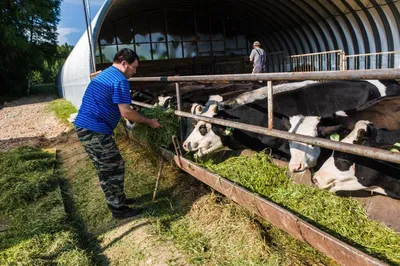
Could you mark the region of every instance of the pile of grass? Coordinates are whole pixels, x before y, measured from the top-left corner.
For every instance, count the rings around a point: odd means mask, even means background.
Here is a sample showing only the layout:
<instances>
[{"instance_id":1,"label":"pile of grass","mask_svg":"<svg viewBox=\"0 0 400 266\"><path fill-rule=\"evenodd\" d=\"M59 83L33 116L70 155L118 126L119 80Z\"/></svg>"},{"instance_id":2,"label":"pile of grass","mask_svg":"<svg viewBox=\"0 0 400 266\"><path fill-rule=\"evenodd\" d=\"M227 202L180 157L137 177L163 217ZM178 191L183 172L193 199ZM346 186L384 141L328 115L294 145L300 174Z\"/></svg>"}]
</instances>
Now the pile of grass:
<instances>
[{"instance_id":1,"label":"pile of grass","mask_svg":"<svg viewBox=\"0 0 400 266\"><path fill-rule=\"evenodd\" d=\"M215 165L212 160L200 163L205 167L212 171L237 183L246 188L263 196L300 215L300 216L324 230L374 256L392 263L400 264L400 236L395 232L379 222L369 220L365 211L356 199L340 197L326 191L312 188L304 185L295 184L286 176L286 169L280 168L273 164L270 157L264 153L260 153L247 157L234 157Z\"/></svg>"},{"instance_id":2,"label":"pile of grass","mask_svg":"<svg viewBox=\"0 0 400 266\"><path fill-rule=\"evenodd\" d=\"M141 111L142 114L148 118L157 118L159 122L162 126L162 128L154 129L146 125L140 124L136 125L134 132L135 136L139 139L146 142L151 147L155 149L158 147L163 147L168 148L172 143L172 136L177 134L179 129L179 121L178 117L174 115L174 110L169 108L170 109L162 109L160 106L155 108L143 108Z\"/></svg>"},{"instance_id":3,"label":"pile of grass","mask_svg":"<svg viewBox=\"0 0 400 266\"><path fill-rule=\"evenodd\" d=\"M247 210L241 207L224 197L212 193L203 196L196 201L185 216L171 223L168 227L162 224L156 229L162 234L173 240L178 248L188 255L189 262L193 264L206 265L317 265L321 263L325 265L335 265L334 262L309 246L289 236L285 233L267 223L262 224L252 218Z\"/></svg>"},{"instance_id":4,"label":"pile of grass","mask_svg":"<svg viewBox=\"0 0 400 266\"><path fill-rule=\"evenodd\" d=\"M57 117L64 123L66 124L70 124L67 119L68 119L71 114L76 113L78 112L76 108L68 101L64 99L58 99L51 101L48 106L49 110L49 111L54 112Z\"/></svg>"},{"instance_id":5,"label":"pile of grass","mask_svg":"<svg viewBox=\"0 0 400 266\"><path fill-rule=\"evenodd\" d=\"M68 217L65 212L61 193L58 187L58 176L54 174L54 166L55 162L54 155L44 152L36 148L22 147L12 151L0 154L0 218L2 230L0 234L0 265L51 265L55 264L64 265L89 265L89 263L81 263L89 260L84 251L78 248L78 244L74 233L68 222Z\"/></svg>"}]
</instances>

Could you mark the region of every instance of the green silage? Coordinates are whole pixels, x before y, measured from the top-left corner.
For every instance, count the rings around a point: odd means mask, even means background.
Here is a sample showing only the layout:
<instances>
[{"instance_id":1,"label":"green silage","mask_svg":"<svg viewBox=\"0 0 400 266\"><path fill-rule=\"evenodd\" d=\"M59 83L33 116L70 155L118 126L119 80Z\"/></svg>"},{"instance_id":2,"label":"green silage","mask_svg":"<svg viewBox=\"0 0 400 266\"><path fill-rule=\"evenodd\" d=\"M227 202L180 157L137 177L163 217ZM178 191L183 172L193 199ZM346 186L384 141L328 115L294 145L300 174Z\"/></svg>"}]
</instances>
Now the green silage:
<instances>
[{"instance_id":1,"label":"green silage","mask_svg":"<svg viewBox=\"0 0 400 266\"><path fill-rule=\"evenodd\" d=\"M215 164L210 160L202 163L203 166L212 171L237 183L253 192L255 192L280 205L300 215L301 217L327 232L370 254L379 258L395 264L400 264L400 237L398 234L381 223L368 219L367 214L358 201L352 198L340 197L326 191L312 188L304 185L292 183L286 174L286 169L280 168L273 164L269 156L263 153L259 153L248 157L243 156L231 158L219 164Z\"/></svg>"},{"instance_id":2,"label":"green silage","mask_svg":"<svg viewBox=\"0 0 400 266\"><path fill-rule=\"evenodd\" d=\"M178 118L174 114L174 109L163 109L159 107L153 108L143 108L141 112L143 115L149 118L157 118L159 122L162 126L162 128L154 129L146 125L141 124L137 124L134 130L135 136L139 139L145 142L153 148L162 147L167 148L171 145L172 141L172 136L177 134L179 127L179 122Z\"/></svg>"}]
</instances>

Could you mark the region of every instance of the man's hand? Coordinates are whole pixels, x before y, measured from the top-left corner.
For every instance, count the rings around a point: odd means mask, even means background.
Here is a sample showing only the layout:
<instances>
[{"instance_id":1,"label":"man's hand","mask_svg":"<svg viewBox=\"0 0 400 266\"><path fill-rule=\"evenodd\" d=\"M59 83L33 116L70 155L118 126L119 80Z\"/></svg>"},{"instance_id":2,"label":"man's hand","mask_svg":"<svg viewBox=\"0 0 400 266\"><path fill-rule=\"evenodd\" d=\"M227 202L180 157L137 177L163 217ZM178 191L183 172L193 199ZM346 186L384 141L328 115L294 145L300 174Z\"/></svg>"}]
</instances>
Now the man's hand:
<instances>
[{"instance_id":1,"label":"man's hand","mask_svg":"<svg viewBox=\"0 0 400 266\"><path fill-rule=\"evenodd\" d=\"M129 120L130 121L135 122L141 124L145 124L153 128L158 128L162 127L159 123L157 119L150 119L143 116L136 111L131 109L130 105L128 104L118 104L121 115L123 117Z\"/></svg>"},{"instance_id":2,"label":"man's hand","mask_svg":"<svg viewBox=\"0 0 400 266\"><path fill-rule=\"evenodd\" d=\"M153 128L159 128L163 126L159 124L158 119L149 119L149 121L148 125Z\"/></svg>"}]
</instances>

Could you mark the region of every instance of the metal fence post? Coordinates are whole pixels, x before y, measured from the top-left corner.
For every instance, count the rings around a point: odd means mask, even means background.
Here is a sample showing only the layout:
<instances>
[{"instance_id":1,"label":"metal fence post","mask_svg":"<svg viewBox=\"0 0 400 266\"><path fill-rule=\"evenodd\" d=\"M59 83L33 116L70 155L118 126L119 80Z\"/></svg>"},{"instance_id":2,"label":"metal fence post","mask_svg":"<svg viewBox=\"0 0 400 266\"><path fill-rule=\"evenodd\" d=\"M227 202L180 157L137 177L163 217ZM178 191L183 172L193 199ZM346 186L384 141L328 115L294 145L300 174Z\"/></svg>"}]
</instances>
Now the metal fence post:
<instances>
[{"instance_id":1,"label":"metal fence post","mask_svg":"<svg viewBox=\"0 0 400 266\"><path fill-rule=\"evenodd\" d=\"M181 108L181 100L180 87L180 83L178 82L175 83L176 87L176 91L177 103L177 107L178 111L182 111ZM183 129L184 131L184 126L182 116L180 119L180 140L183 141L184 141L184 134Z\"/></svg>"},{"instance_id":2,"label":"metal fence post","mask_svg":"<svg viewBox=\"0 0 400 266\"><path fill-rule=\"evenodd\" d=\"M273 129L273 92L272 81L269 80L267 83L267 87L268 93L267 91L268 97L268 129Z\"/></svg>"}]
</instances>

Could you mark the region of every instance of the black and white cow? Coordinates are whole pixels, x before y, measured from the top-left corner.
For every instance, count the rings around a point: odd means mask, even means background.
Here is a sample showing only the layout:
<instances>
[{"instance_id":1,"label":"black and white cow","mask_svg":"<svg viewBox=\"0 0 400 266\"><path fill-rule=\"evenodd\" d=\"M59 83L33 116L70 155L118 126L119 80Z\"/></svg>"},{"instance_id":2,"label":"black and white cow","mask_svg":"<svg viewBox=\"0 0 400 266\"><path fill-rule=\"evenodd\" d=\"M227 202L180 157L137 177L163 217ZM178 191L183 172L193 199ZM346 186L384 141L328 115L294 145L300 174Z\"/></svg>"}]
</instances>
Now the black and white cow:
<instances>
[{"instance_id":1,"label":"black and white cow","mask_svg":"<svg viewBox=\"0 0 400 266\"><path fill-rule=\"evenodd\" d=\"M329 192L366 190L389 196L395 198L400 198L400 165L377 160L365 157L334 151L332 155L315 174L313 178L314 184L319 188L331 191ZM354 144L360 144L377 148L386 148L393 147L393 145L400 142L400 131L392 131L377 129L368 121L360 120L355 126L354 130L340 142Z\"/></svg>"},{"instance_id":2,"label":"black and white cow","mask_svg":"<svg viewBox=\"0 0 400 266\"><path fill-rule=\"evenodd\" d=\"M275 129L288 130L294 133L312 136L327 136L331 133L341 128L340 124L321 122L319 117L304 118L295 114L310 115L322 113L328 116L336 112L342 113L344 110L357 108L369 100L386 95L400 93L400 86L394 82L388 82L370 81L331 81L318 83L291 83L291 85L297 86L297 90L293 91L289 88L283 93L274 96L274 109L275 113L274 122ZM258 151L266 145L274 149L278 149L286 154L287 148L283 149L282 143L278 139L260 135L255 133L245 133L236 129L236 134L232 136L216 130L222 128L200 121L184 143L184 149L188 151L197 151L197 156L230 147L224 144L233 137L237 140L245 142L241 143L248 148L255 147ZM235 121L261 126L267 126L267 112L265 100L254 100L262 97L259 90L255 90L256 96L252 98L250 93L246 93L229 103L221 103L226 109L223 113L231 115L221 115L220 109L213 112L207 110L201 113L196 113L213 117L220 117ZM293 171L301 171L316 165L316 160L319 156L320 151L319 147L299 143L291 142L290 149L292 156L289 169ZM248 137L239 139L240 134ZM287 117L292 116L289 125ZM299 84L307 84L301 88ZM309 94L309 99L304 98ZM287 86L290 84L282 84Z\"/></svg>"},{"instance_id":3,"label":"black and white cow","mask_svg":"<svg viewBox=\"0 0 400 266\"><path fill-rule=\"evenodd\" d=\"M289 149L287 140L266 136L251 132L234 129L227 127L213 124L202 121L195 121L196 123L191 133L186 139L183 144L183 150L195 152L198 157L222 150L247 148L260 151L269 148L273 149L275 153L278 157L289 158ZM218 118L260 126L267 126L268 120L267 108L256 103L238 106L234 108L225 110L220 108L218 103L210 104L204 107L198 105L192 108L192 113L210 117ZM274 127L283 130L288 128L288 119L275 113L274 120Z\"/></svg>"},{"instance_id":4,"label":"black and white cow","mask_svg":"<svg viewBox=\"0 0 400 266\"><path fill-rule=\"evenodd\" d=\"M274 91L282 91L274 96L274 111L286 116L302 115L311 116L329 116L333 113L356 108L371 100L382 97L400 95L400 85L395 81L380 81L376 80L360 81L337 81L313 82L308 81L274 86ZM263 88L250 92L244 94L234 100L228 102L226 107L240 105L253 102L256 100L266 99L267 95L266 88ZM289 86L295 86L293 91Z\"/></svg>"},{"instance_id":5,"label":"black and white cow","mask_svg":"<svg viewBox=\"0 0 400 266\"><path fill-rule=\"evenodd\" d=\"M328 117L307 116L297 115L290 118L290 127L289 132L315 137L327 137L334 132L338 132L340 136L353 130L357 121L362 120L367 120L371 122L378 128L384 128L390 130L400 130L400 96L385 97L372 100L357 108L346 111L341 111ZM290 148L291 158L288 169L292 172L299 172L315 166L322 150L320 147L298 142L290 142Z\"/></svg>"}]
</instances>

